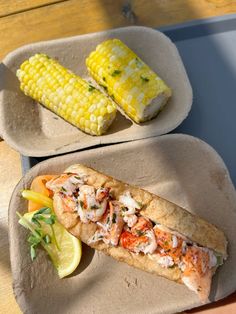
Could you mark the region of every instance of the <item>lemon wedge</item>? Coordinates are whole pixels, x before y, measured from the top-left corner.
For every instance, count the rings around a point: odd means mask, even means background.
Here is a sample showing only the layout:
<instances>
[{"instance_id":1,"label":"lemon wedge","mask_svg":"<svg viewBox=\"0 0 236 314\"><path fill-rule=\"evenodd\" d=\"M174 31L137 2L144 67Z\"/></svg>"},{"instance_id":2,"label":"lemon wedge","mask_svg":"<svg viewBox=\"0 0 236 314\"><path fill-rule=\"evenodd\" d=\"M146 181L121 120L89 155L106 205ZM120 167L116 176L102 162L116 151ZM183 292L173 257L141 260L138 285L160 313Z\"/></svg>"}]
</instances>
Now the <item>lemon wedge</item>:
<instances>
[{"instance_id":1,"label":"lemon wedge","mask_svg":"<svg viewBox=\"0 0 236 314\"><path fill-rule=\"evenodd\" d=\"M49 235L51 242L47 244L42 240L40 243L47 252L51 259L53 264L57 270L59 277L62 278L67 276L74 272L80 262L82 253L82 248L81 241L68 232L59 222L55 221L53 228L49 225L41 221L40 231L44 234ZM19 223L23 226L31 231L34 236L35 234L35 224L31 220L35 212L26 213L22 216L18 213L17 213L20 218Z\"/></svg>"}]
</instances>

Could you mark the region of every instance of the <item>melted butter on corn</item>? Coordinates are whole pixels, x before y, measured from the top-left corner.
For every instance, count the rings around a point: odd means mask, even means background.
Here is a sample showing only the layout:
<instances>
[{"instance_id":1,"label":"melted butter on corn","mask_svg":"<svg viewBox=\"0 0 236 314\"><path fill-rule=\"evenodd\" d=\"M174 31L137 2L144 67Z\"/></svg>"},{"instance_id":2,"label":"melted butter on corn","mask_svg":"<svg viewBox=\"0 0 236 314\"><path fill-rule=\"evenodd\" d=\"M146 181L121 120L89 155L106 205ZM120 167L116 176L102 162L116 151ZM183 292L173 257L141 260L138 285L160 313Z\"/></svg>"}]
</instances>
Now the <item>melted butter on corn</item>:
<instances>
[{"instance_id":1,"label":"melted butter on corn","mask_svg":"<svg viewBox=\"0 0 236 314\"><path fill-rule=\"evenodd\" d=\"M90 74L108 93L117 103L131 119L138 123L149 120L158 114L158 113L163 107L171 95L171 90L159 76L154 72L131 50L122 42L117 39L110 39L98 45L95 51L92 52L86 60L86 64Z\"/></svg>"},{"instance_id":2,"label":"melted butter on corn","mask_svg":"<svg viewBox=\"0 0 236 314\"><path fill-rule=\"evenodd\" d=\"M116 105L108 98L103 94L81 78L62 66L55 60L44 54L36 54L24 62L17 71L17 76L20 81L20 87L23 92L72 124L89 134L94 135L100 135L106 132L106 131L114 119L116 114Z\"/></svg>"}]
</instances>

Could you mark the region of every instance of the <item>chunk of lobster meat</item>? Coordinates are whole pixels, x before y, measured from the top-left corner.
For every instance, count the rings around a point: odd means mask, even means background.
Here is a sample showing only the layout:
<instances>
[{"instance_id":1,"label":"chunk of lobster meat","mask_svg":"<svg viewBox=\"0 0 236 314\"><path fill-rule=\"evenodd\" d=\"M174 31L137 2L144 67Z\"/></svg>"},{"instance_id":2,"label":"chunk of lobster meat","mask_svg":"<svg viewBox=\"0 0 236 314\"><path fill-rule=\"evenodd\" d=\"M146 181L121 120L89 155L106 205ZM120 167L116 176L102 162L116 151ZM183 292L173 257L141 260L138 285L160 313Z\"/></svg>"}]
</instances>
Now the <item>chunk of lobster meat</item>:
<instances>
[{"instance_id":1,"label":"chunk of lobster meat","mask_svg":"<svg viewBox=\"0 0 236 314\"><path fill-rule=\"evenodd\" d=\"M129 191L126 191L124 194L119 197L119 201L127 210L127 211L123 213L127 215L135 214L137 210L140 210L141 208L141 204L136 201L131 195Z\"/></svg>"},{"instance_id":2,"label":"chunk of lobster meat","mask_svg":"<svg viewBox=\"0 0 236 314\"><path fill-rule=\"evenodd\" d=\"M109 204L109 212L107 218L109 225L108 231L107 232L104 238L108 241L108 243L114 246L117 246L119 241L120 236L124 226L124 223L121 212L121 204L117 201L110 201Z\"/></svg>"},{"instance_id":3,"label":"chunk of lobster meat","mask_svg":"<svg viewBox=\"0 0 236 314\"><path fill-rule=\"evenodd\" d=\"M120 240L120 245L126 249L127 249L135 253L139 253L142 252L145 254L150 254L154 253L157 247L157 245L155 237L153 230L146 230L139 236L132 233L128 231L124 231L121 235Z\"/></svg>"},{"instance_id":4,"label":"chunk of lobster meat","mask_svg":"<svg viewBox=\"0 0 236 314\"><path fill-rule=\"evenodd\" d=\"M99 227L95 234L92 238L91 241L96 242L102 240L107 244L109 244L113 246L117 246L119 241L120 236L124 226L124 221L123 221L120 209L121 205L118 201L110 201L109 204L108 208L106 212L101 219L101 220L96 223Z\"/></svg>"},{"instance_id":5,"label":"chunk of lobster meat","mask_svg":"<svg viewBox=\"0 0 236 314\"><path fill-rule=\"evenodd\" d=\"M184 264L183 271L182 280L188 288L194 291L199 295L200 299L204 302L206 301L210 291L211 283L212 276L214 272L214 268L217 264L217 259L212 250L204 248L198 247L194 245L187 247L186 252L182 259Z\"/></svg>"},{"instance_id":6,"label":"chunk of lobster meat","mask_svg":"<svg viewBox=\"0 0 236 314\"><path fill-rule=\"evenodd\" d=\"M179 262L183 254L182 249L183 251L183 238L175 234L162 229L158 225L154 227L154 230L156 237L158 248L158 253L162 255L166 255L168 252L168 256L169 256L173 259L175 263Z\"/></svg>"},{"instance_id":7,"label":"chunk of lobster meat","mask_svg":"<svg viewBox=\"0 0 236 314\"><path fill-rule=\"evenodd\" d=\"M153 226L151 221L148 219L143 217L139 217L137 220L137 221L131 229L131 233L135 234L133 235L138 235L138 236L142 235L145 231L152 229Z\"/></svg>"},{"instance_id":8,"label":"chunk of lobster meat","mask_svg":"<svg viewBox=\"0 0 236 314\"><path fill-rule=\"evenodd\" d=\"M96 200L96 192L94 187L92 186L86 185L82 185L79 191L78 200L83 203L83 208L86 209L94 209L92 208L96 209L96 207L99 207L99 203Z\"/></svg>"},{"instance_id":9,"label":"chunk of lobster meat","mask_svg":"<svg viewBox=\"0 0 236 314\"><path fill-rule=\"evenodd\" d=\"M104 196L101 202L99 202L96 198L96 191L94 187L87 185L82 185L79 190L78 201L78 213L82 222L84 223L88 223L90 219L90 221L96 222L100 220L104 214L107 208L108 201L108 197Z\"/></svg>"},{"instance_id":10,"label":"chunk of lobster meat","mask_svg":"<svg viewBox=\"0 0 236 314\"><path fill-rule=\"evenodd\" d=\"M108 199L109 197L110 188L99 188L98 190L97 188L96 195L96 199L98 202L102 202L104 199Z\"/></svg>"},{"instance_id":11,"label":"chunk of lobster meat","mask_svg":"<svg viewBox=\"0 0 236 314\"><path fill-rule=\"evenodd\" d=\"M56 192L55 194L54 192L54 200L57 199L57 203L58 202L60 201L61 207L62 205L63 212L72 213L76 211L77 210L76 203L76 202L73 197L66 195L60 192ZM55 207L55 202L54 205Z\"/></svg>"},{"instance_id":12,"label":"chunk of lobster meat","mask_svg":"<svg viewBox=\"0 0 236 314\"><path fill-rule=\"evenodd\" d=\"M83 179L78 176L77 174L71 174L73 173L68 174L66 173L52 179L46 183L46 187L50 190L54 192L61 192L67 195L71 195L84 183Z\"/></svg>"},{"instance_id":13,"label":"chunk of lobster meat","mask_svg":"<svg viewBox=\"0 0 236 314\"><path fill-rule=\"evenodd\" d=\"M141 245L142 247L148 244L148 238L145 236L144 235L140 236L135 235L128 231L123 231L120 238L120 243L122 247L131 251L137 253L141 251L140 249Z\"/></svg>"},{"instance_id":14,"label":"chunk of lobster meat","mask_svg":"<svg viewBox=\"0 0 236 314\"><path fill-rule=\"evenodd\" d=\"M127 222L127 226L130 228L131 228L137 223L138 219L138 217L134 214L130 214L132 215L123 215L123 219L126 224Z\"/></svg>"},{"instance_id":15,"label":"chunk of lobster meat","mask_svg":"<svg viewBox=\"0 0 236 314\"><path fill-rule=\"evenodd\" d=\"M196 272L201 276L205 274L208 269L216 265L217 264L217 260L215 257L215 265L211 263L210 258L210 250L199 247L198 247L194 245L192 246L187 247L186 253L183 257L182 259L185 264L185 274L191 273L192 272Z\"/></svg>"},{"instance_id":16,"label":"chunk of lobster meat","mask_svg":"<svg viewBox=\"0 0 236 314\"><path fill-rule=\"evenodd\" d=\"M201 275L197 272L192 271L190 272L184 273L181 278L183 283L191 290L198 294L200 300L204 303L208 301L208 297L210 292L211 284L213 273L213 271L208 269L205 273L206 274Z\"/></svg>"},{"instance_id":17,"label":"chunk of lobster meat","mask_svg":"<svg viewBox=\"0 0 236 314\"><path fill-rule=\"evenodd\" d=\"M87 207L85 208L82 202L79 202L77 208L78 213L82 222L84 223L88 223L90 221L94 222L98 222L104 214L106 210L107 206L107 202L105 201L104 201L100 204L89 208Z\"/></svg>"},{"instance_id":18,"label":"chunk of lobster meat","mask_svg":"<svg viewBox=\"0 0 236 314\"><path fill-rule=\"evenodd\" d=\"M73 197L69 196L65 196L64 194L60 193L58 193L62 201L63 206L64 210L64 212L71 212L71 213L76 211L77 210L76 203Z\"/></svg>"}]
</instances>

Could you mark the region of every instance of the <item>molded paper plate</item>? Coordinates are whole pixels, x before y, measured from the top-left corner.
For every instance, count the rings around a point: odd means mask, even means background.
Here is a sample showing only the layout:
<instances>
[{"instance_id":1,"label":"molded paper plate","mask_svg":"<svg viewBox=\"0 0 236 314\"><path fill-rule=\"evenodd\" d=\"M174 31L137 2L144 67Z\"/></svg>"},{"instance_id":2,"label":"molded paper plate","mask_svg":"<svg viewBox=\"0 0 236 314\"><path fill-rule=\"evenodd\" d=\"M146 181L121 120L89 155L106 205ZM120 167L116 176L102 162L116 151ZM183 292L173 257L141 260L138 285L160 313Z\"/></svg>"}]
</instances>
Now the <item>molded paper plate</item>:
<instances>
[{"instance_id":1,"label":"molded paper plate","mask_svg":"<svg viewBox=\"0 0 236 314\"><path fill-rule=\"evenodd\" d=\"M163 33L147 27L126 27L102 32L26 45L10 53L3 61L1 65L2 79L0 97L0 133L7 143L22 154L30 156L44 156L55 155L101 144L121 142L145 138L167 133L176 128L187 116L192 104L192 90L188 78L176 47ZM119 113L107 134L97 137L89 136L68 123L23 94L19 89L19 83L15 75L17 69L23 61L39 51L59 60L59 62L84 78L88 78L85 60L91 51L95 49L96 45L109 38L120 38L144 60L152 69L160 75L173 90L173 96L158 117L141 125L133 123Z\"/></svg>"},{"instance_id":2,"label":"molded paper plate","mask_svg":"<svg viewBox=\"0 0 236 314\"><path fill-rule=\"evenodd\" d=\"M32 179L39 174L45 174L60 173L72 164L83 163L94 168L124 181L144 188L180 205L219 227L224 231L229 242L228 249L229 256L226 262L217 271L214 277L210 297L211 301L220 300L236 290L236 243L235 239L236 221L236 194L227 170L221 158L210 146L196 138L185 135L165 135L159 137L104 147L49 159L36 165L24 176L14 190L9 209L9 229L11 262L13 277L13 287L16 299L24 313L44 314L55 313L61 314L68 313L105 313L109 314L120 313L138 314L153 313L174 313L201 305L196 294L188 290L185 286L131 267L84 246L81 263L75 273L68 278L60 280L43 250L32 264L30 259L27 238L27 231L17 223L16 211L26 212L27 202L20 197L20 191L24 188L29 188Z\"/></svg>"}]
</instances>

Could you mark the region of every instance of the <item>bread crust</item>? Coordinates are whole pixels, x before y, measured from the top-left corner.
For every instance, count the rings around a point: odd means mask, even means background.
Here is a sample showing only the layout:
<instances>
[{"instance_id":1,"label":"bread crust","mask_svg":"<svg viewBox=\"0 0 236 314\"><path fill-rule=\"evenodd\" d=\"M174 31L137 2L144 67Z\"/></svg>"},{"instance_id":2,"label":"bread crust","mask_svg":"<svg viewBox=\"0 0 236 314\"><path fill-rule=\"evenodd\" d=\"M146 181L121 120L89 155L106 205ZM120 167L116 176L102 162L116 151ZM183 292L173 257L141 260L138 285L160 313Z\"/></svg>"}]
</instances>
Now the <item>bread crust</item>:
<instances>
[{"instance_id":1,"label":"bread crust","mask_svg":"<svg viewBox=\"0 0 236 314\"><path fill-rule=\"evenodd\" d=\"M138 202L142 203L142 209L139 213L148 218L154 222L159 223L180 233L186 237L202 246L209 248L226 257L227 255L226 249L227 245L227 241L222 231L213 225L207 222L201 218L188 212L188 211L173 203L138 187L127 184L80 164L76 164L66 169L64 173L75 173L86 178L86 184L94 186L95 188L104 187L109 187L111 192L115 199L120 199L118 198L128 190L134 199ZM156 261L151 259L148 255L139 254L135 254L119 246L113 247L101 242L89 244L88 241L94 234L97 228L96 223L91 222L87 224L82 223L78 217L77 213L65 212L60 196L54 193L54 209L59 221L67 230L90 246L107 254L119 261L125 262L130 265L148 272L176 281L180 281L181 277L181 272L178 267L170 268L162 268Z\"/></svg>"}]
</instances>

